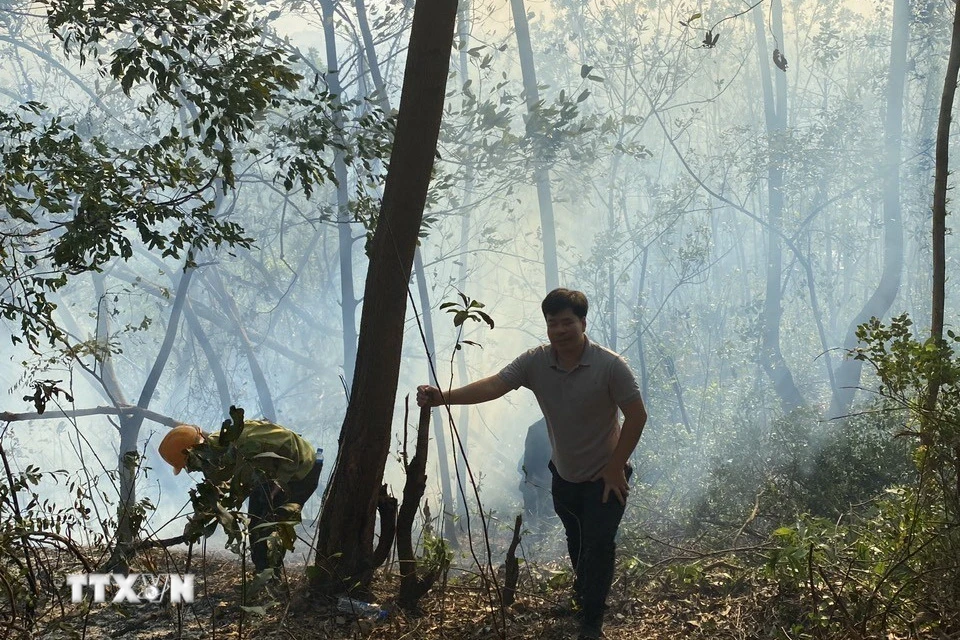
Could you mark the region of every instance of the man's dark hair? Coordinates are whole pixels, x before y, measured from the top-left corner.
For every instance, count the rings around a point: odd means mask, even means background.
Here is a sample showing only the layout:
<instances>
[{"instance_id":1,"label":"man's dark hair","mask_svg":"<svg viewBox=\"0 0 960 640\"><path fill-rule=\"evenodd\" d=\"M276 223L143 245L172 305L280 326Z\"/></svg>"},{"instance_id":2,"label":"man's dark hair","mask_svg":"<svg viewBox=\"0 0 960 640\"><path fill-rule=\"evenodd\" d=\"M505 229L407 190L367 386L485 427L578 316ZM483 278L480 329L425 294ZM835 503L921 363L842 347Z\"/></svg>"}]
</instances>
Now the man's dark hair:
<instances>
[{"instance_id":1,"label":"man's dark hair","mask_svg":"<svg viewBox=\"0 0 960 640\"><path fill-rule=\"evenodd\" d=\"M572 310L575 315L582 319L586 318L588 310L588 302L585 294L579 291L562 288L557 288L548 293L542 302L541 307L544 317L560 313L567 309Z\"/></svg>"}]
</instances>

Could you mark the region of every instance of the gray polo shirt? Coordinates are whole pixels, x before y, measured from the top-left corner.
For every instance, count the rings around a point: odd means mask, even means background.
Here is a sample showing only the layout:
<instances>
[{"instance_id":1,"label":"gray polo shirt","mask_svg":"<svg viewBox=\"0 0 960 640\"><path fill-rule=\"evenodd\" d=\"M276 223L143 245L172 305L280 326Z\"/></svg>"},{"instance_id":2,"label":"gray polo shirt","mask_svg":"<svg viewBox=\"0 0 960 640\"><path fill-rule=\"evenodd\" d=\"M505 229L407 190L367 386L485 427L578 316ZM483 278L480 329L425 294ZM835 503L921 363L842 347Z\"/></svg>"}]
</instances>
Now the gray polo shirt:
<instances>
[{"instance_id":1,"label":"gray polo shirt","mask_svg":"<svg viewBox=\"0 0 960 640\"><path fill-rule=\"evenodd\" d=\"M624 359L616 353L593 343L588 338L579 364L571 372L561 369L551 345L547 344L526 351L497 374L512 390L522 386L532 390L546 419L552 450L552 460L560 476L571 483L587 481L603 469L609 460L619 440L620 426L616 410L642 398L636 379Z\"/></svg>"}]
</instances>

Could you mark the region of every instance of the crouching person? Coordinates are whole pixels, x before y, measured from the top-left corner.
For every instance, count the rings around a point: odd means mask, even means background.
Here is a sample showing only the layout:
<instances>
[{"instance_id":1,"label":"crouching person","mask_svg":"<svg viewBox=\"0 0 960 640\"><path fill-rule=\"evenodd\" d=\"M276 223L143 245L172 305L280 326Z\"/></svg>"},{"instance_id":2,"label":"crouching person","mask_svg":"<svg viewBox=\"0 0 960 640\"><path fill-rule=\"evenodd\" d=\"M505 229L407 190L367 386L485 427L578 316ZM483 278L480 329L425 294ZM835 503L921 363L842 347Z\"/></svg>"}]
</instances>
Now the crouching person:
<instances>
[{"instance_id":1,"label":"crouching person","mask_svg":"<svg viewBox=\"0 0 960 640\"><path fill-rule=\"evenodd\" d=\"M225 423L219 434L210 434L193 425L179 425L170 430L159 445L159 454L178 474L184 469L202 472L206 481L190 492L195 511L184 532L190 540L213 532L218 522L224 525L229 540L238 541L241 529L224 521L220 507L239 510L248 497L248 505L251 559L258 574L270 568L278 572L287 549L292 550L295 538L293 527L299 520L301 507L317 489L322 468L322 459L312 445L300 436L281 426L264 420L244 421L240 413L240 419ZM267 545L273 531L278 533L278 543ZM273 523L290 524L286 528Z\"/></svg>"}]
</instances>

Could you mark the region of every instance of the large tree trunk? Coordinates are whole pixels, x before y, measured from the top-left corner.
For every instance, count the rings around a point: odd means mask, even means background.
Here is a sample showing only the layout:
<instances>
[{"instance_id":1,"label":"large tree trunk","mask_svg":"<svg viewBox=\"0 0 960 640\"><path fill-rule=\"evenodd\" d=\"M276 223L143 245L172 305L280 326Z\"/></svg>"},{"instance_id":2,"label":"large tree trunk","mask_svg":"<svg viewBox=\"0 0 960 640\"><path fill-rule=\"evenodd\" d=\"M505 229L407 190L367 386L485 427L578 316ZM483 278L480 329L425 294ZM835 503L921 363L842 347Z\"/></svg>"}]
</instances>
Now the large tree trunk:
<instances>
[{"instance_id":1,"label":"large tree trunk","mask_svg":"<svg viewBox=\"0 0 960 640\"><path fill-rule=\"evenodd\" d=\"M846 352L852 351L858 344L856 333L857 327L874 317L881 318L887 313L899 291L903 266L903 234L900 197L900 170L903 124L903 110L910 15L909 0L895 0L893 10L893 31L886 100L885 132L883 166L883 206L884 240L883 269L878 286L848 327L843 347ZM841 362L836 371L835 379L836 385L827 417L836 418L849 414L860 378L862 366L862 360L847 357Z\"/></svg>"},{"instance_id":2,"label":"large tree trunk","mask_svg":"<svg viewBox=\"0 0 960 640\"><path fill-rule=\"evenodd\" d=\"M949 161L950 130L956 90L960 71L960 3L956 3L951 42L940 107L936 141L934 190L932 213L932 245L931 340L939 347L949 348L943 340L945 296L945 247ZM946 514L946 526L955 526L960 518L960 444L947 432L948 426L940 423L945 417L937 411L939 392L944 381L942 371L933 371L930 376L923 404L924 412L921 422L921 442L933 449L936 444L948 450L941 453L931 453L923 456L924 467L939 455L944 455L953 468L953 478L948 480L945 467L941 472L944 507ZM960 585L955 580L953 586L954 598L960 597ZM954 558L958 554L953 548Z\"/></svg>"},{"instance_id":3,"label":"large tree trunk","mask_svg":"<svg viewBox=\"0 0 960 640\"><path fill-rule=\"evenodd\" d=\"M372 577L372 554L377 498L391 441L392 423L402 348L407 291L440 129L456 12L456 0L419 0L415 7L396 131L380 216L371 246L361 319L356 370L339 442L339 452L318 526L316 556L318 571L315 585L323 594L368 587Z\"/></svg>"},{"instance_id":4,"label":"large tree trunk","mask_svg":"<svg viewBox=\"0 0 960 640\"><path fill-rule=\"evenodd\" d=\"M763 314L763 324L759 357L761 365L773 384L784 411L788 412L803 406L805 402L782 355L780 343L780 328L782 317L782 263L781 228L784 202L783 193L784 182L781 141L787 125L787 91L785 73L771 70L771 58L767 54L766 41L760 12L754 12L760 60L760 74L764 97L764 109L767 131L771 149L768 164L768 220L766 268L766 287ZM771 0L771 19L776 39L783 47L782 24L782 8L780 0ZM770 77L771 73L775 74L775 87Z\"/></svg>"},{"instance_id":5,"label":"large tree trunk","mask_svg":"<svg viewBox=\"0 0 960 640\"><path fill-rule=\"evenodd\" d=\"M543 156L534 144L534 177L539 204L546 288L549 291L559 287L559 276L555 225L549 167ZM515 27L526 103L529 118L533 118L541 107L528 22L523 0L511 0L511 4Z\"/></svg>"},{"instance_id":6,"label":"large tree trunk","mask_svg":"<svg viewBox=\"0 0 960 640\"><path fill-rule=\"evenodd\" d=\"M438 463L440 468L442 527L444 537L456 548L457 538L454 523L453 492L451 487L448 450L441 411L438 406L433 413L433 420ZM356 0L358 19L364 49L380 108L386 113L391 112L391 107L367 19L364 0ZM427 351L433 356L433 367L438 366L432 319L432 311L426 277L424 272L421 247L417 247L415 254L415 271ZM432 370L428 370L427 376L434 384L438 384Z\"/></svg>"}]
</instances>

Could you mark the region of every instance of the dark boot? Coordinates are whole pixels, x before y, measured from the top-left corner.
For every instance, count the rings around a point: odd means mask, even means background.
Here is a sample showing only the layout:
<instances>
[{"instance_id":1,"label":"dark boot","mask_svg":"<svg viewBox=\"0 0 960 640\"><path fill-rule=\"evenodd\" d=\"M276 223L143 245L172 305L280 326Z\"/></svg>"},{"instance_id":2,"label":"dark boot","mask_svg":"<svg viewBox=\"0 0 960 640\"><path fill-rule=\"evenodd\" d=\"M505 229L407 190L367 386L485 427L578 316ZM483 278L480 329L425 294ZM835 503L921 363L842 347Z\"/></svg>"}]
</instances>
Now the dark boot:
<instances>
[{"instance_id":1,"label":"dark boot","mask_svg":"<svg viewBox=\"0 0 960 640\"><path fill-rule=\"evenodd\" d=\"M602 614L585 616L581 619L578 640L598 640L603 637L602 628L603 615Z\"/></svg>"}]
</instances>

